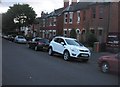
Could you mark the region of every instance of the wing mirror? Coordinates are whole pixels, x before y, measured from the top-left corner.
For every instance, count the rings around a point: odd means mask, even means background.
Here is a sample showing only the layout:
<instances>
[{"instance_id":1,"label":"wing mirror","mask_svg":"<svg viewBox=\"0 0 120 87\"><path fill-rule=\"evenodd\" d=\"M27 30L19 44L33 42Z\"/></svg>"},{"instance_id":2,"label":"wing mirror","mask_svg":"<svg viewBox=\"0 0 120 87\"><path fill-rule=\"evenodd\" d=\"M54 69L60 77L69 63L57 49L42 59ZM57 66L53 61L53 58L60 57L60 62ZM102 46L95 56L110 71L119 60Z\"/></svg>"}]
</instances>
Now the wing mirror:
<instances>
[{"instance_id":1,"label":"wing mirror","mask_svg":"<svg viewBox=\"0 0 120 87\"><path fill-rule=\"evenodd\" d=\"M62 45L65 45L64 42L61 42Z\"/></svg>"}]
</instances>

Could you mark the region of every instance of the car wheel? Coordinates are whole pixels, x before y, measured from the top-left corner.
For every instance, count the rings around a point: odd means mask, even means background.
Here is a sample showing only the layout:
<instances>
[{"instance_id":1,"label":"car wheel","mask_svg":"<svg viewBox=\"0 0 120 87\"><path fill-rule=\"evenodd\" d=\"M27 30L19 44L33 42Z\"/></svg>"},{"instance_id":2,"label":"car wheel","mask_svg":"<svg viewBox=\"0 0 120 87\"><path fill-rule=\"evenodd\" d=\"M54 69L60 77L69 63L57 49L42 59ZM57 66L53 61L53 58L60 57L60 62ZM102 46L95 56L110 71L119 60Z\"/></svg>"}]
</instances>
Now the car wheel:
<instances>
[{"instance_id":1,"label":"car wheel","mask_svg":"<svg viewBox=\"0 0 120 87\"><path fill-rule=\"evenodd\" d=\"M50 49L48 51L50 52L48 52L51 57L53 55L53 51L52 48L48 48Z\"/></svg>"},{"instance_id":2,"label":"car wheel","mask_svg":"<svg viewBox=\"0 0 120 87\"><path fill-rule=\"evenodd\" d=\"M69 52L67 51L65 51L63 57L65 61L68 61L70 58Z\"/></svg>"},{"instance_id":3,"label":"car wheel","mask_svg":"<svg viewBox=\"0 0 120 87\"><path fill-rule=\"evenodd\" d=\"M105 73L108 73L110 68L108 63L107 62L103 62L101 66L101 71Z\"/></svg>"},{"instance_id":4,"label":"car wheel","mask_svg":"<svg viewBox=\"0 0 120 87\"><path fill-rule=\"evenodd\" d=\"M34 49L36 50L34 51L38 51L38 47L36 45Z\"/></svg>"}]
</instances>

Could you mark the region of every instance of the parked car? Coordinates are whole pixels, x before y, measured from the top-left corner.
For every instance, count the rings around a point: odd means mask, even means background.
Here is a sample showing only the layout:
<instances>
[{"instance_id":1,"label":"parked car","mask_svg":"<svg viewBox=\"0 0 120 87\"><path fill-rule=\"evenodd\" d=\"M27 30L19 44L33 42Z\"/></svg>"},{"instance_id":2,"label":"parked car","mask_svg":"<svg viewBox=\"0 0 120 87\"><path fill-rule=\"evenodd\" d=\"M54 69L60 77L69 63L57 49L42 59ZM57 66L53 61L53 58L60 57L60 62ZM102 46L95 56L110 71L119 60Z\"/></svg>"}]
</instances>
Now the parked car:
<instances>
[{"instance_id":1,"label":"parked car","mask_svg":"<svg viewBox=\"0 0 120 87\"><path fill-rule=\"evenodd\" d=\"M10 41L14 41L15 37L12 35L8 35L8 40Z\"/></svg>"},{"instance_id":2,"label":"parked car","mask_svg":"<svg viewBox=\"0 0 120 87\"><path fill-rule=\"evenodd\" d=\"M37 38L33 38L31 42L30 40L28 43L28 47L30 48L33 48L35 51L40 50L44 50L48 51L49 44L49 40L47 39L36 37Z\"/></svg>"},{"instance_id":3,"label":"parked car","mask_svg":"<svg viewBox=\"0 0 120 87\"><path fill-rule=\"evenodd\" d=\"M70 38L59 36L58 36L54 38L53 39L50 43L49 48L49 55L53 55L54 53L58 53L63 55L64 60L69 60L71 58L80 59L85 62L87 62L90 58L90 54L91 56L90 50L80 43L78 43L78 41L76 39Z\"/></svg>"},{"instance_id":4,"label":"parked car","mask_svg":"<svg viewBox=\"0 0 120 87\"><path fill-rule=\"evenodd\" d=\"M19 43L25 43L23 44L27 43L27 41L24 36L20 35L17 35L14 40L14 42Z\"/></svg>"},{"instance_id":5,"label":"parked car","mask_svg":"<svg viewBox=\"0 0 120 87\"><path fill-rule=\"evenodd\" d=\"M113 72L117 72L118 73L119 72L120 74L120 67L117 66L120 66L120 52L117 54L105 56L101 56L98 60L98 64L100 68L100 70L104 73Z\"/></svg>"}]
</instances>

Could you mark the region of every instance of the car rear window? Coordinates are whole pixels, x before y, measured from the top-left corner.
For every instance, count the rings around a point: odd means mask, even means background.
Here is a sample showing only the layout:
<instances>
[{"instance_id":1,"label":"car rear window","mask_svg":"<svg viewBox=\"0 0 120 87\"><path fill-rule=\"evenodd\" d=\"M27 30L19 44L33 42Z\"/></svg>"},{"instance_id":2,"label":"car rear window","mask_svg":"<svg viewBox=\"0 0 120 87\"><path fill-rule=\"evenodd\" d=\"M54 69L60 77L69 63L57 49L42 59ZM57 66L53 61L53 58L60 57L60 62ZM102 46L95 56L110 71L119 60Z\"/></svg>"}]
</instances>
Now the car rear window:
<instances>
[{"instance_id":1,"label":"car rear window","mask_svg":"<svg viewBox=\"0 0 120 87\"><path fill-rule=\"evenodd\" d=\"M39 41L44 43L49 44L49 40L45 39L39 39Z\"/></svg>"}]
</instances>

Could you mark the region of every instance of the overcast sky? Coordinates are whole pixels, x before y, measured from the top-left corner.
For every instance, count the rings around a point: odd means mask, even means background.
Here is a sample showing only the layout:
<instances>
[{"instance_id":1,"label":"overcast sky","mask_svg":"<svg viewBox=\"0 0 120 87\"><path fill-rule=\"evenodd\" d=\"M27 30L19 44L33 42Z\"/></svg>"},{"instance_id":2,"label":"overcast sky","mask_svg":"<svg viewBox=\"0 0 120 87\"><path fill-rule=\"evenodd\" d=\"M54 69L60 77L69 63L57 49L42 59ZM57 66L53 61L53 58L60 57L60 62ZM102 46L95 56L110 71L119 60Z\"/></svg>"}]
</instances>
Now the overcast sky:
<instances>
[{"instance_id":1,"label":"overcast sky","mask_svg":"<svg viewBox=\"0 0 120 87\"><path fill-rule=\"evenodd\" d=\"M0 7L0 13L6 12L8 10L9 6L13 6L13 4L20 3L22 4L23 3L31 5L29 6L32 7L38 16L40 16L41 11L50 12L54 10L55 9L63 7L63 0L1 0Z\"/></svg>"},{"instance_id":2,"label":"overcast sky","mask_svg":"<svg viewBox=\"0 0 120 87\"><path fill-rule=\"evenodd\" d=\"M49 13L53 11L55 9L57 9L63 7L63 0L0 0L0 13L3 13L7 11L9 7L9 6L13 6L13 4L19 3L23 3L28 4L33 8L36 13L38 17L40 17L41 11L49 12ZM120 1L118 0L81 0L80 1L89 2L98 1L96 2L103 1ZM70 1L72 0L68 0ZM78 1L80 0L76 0Z\"/></svg>"}]
</instances>

